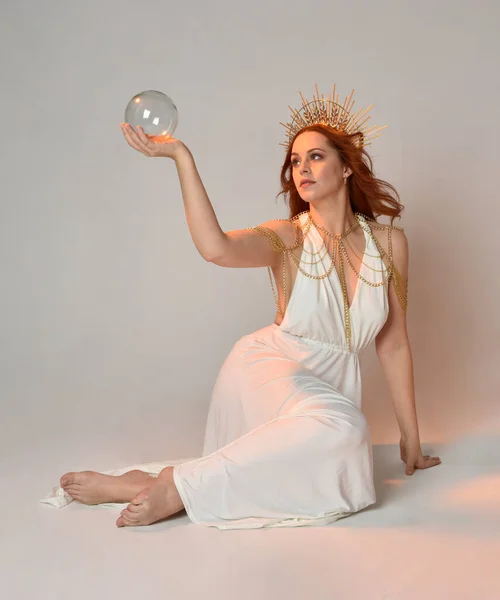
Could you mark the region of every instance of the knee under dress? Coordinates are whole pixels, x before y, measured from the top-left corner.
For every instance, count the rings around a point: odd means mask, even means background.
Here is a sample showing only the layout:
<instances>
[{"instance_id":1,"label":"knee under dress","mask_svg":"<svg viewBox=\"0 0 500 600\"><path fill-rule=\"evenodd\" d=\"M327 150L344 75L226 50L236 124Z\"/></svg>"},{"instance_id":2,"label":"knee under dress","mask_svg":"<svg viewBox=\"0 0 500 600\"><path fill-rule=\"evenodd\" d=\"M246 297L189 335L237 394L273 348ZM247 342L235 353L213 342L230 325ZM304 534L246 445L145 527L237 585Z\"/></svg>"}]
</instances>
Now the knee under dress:
<instances>
[{"instance_id":1,"label":"knee under dress","mask_svg":"<svg viewBox=\"0 0 500 600\"><path fill-rule=\"evenodd\" d=\"M359 281L349 309L351 336L346 344L344 321L344 298L340 279L335 269L325 279L311 279L298 271L282 323L264 327L239 339L223 363L212 390L206 426L202 456L194 459L137 465L107 473L121 474L135 467L156 475L164 466L173 466L174 481L191 522L223 529L306 526L328 524L359 511L375 503L372 448L367 421L361 410L361 385L359 355L373 340L387 320L389 309L386 267L368 222L361 214L355 215L365 235L366 244L359 274L377 285L372 287ZM318 230L312 226L303 240L303 252L320 252L325 243ZM51 496L41 501L62 507L73 500L60 488L54 488ZM325 262L309 266L308 273L323 275L331 259L327 254ZM304 227L308 212L298 215L298 222Z\"/></svg>"},{"instance_id":2,"label":"knee under dress","mask_svg":"<svg viewBox=\"0 0 500 600\"><path fill-rule=\"evenodd\" d=\"M212 391L202 457L174 466L174 480L189 517L193 522L223 529L316 525L330 523L375 503L372 450L368 425L361 408L360 352L372 342L388 317L388 283L375 287L358 283L350 309L351 345L346 345L344 330L344 303L340 280L335 269L323 280L311 279L298 272L284 317L280 325L274 323L247 335L238 340L223 363ZM369 274L365 273L366 265L362 263L360 274L375 283L383 280L384 265L366 220L356 215L366 238L365 255L376 257ZM310 252L318 251L325 242L313 226L303 241L304 248ZM324 273L324 267L316 266L317 274ZM308 213L302 213L299 220L305 221Z\"/></svg>"}]
</instances>

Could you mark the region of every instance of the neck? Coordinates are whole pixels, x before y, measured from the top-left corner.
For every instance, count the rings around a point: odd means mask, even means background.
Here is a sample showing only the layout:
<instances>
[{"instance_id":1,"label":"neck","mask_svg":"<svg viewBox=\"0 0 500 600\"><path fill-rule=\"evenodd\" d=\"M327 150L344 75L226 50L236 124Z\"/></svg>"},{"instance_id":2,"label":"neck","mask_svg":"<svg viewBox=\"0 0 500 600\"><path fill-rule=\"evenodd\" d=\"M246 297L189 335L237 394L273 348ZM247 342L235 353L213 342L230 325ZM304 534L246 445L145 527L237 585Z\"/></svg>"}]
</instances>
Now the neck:
<instances>
[{"instance_id":1,"label":"neck","mask_svg":"<svg viewBox=\"0 0 500 600\"><path fill-rule=\"evenodd\" d=\"M352 226L357 221L349 202L345 202L340 206L326 206L316 207L311 204L309 208L310 215L315 223L333 234L337 235L341 234Z\"/></svg>"}]
</instances>

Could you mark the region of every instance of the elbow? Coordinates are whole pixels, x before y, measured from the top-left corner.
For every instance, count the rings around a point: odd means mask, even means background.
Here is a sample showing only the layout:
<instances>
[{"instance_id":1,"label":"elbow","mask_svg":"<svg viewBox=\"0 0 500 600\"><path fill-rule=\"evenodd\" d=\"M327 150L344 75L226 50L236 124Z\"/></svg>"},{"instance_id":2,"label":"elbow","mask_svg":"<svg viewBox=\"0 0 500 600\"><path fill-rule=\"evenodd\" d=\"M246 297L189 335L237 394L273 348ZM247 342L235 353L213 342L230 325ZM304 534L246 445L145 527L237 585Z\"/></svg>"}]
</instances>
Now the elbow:
<instances>
[{"instance_id":1,"label":"elbow","mask_svg":"<svg viewBox=\"0 0 500 600\"><path fill-rule=\"evenodd\" d=\"M205 255L200 253L205 262L206 262L218 265L218 258L212 255Z\"/></svg>"},{"instance_id":2,"label":"elbow","mask_svg":"<svg viewBox=\"0 0 500 600\"><path fill-rule=\"evenodd\" d=\"M216 249L211 252L207 251L203 253L200 252L205 261L221 266L226 266L228 254L226 240L223 241L225 242Z\"/></svg>"},{"instance_id":3,"label":"elbow","mask_svg":"<svg viewBox=\"0 0 500 600\"><path fill-rule=\"evenodd\" d=\"M227 241L227 237L224 233L223 239L217 247L210 250L203 251L199 250L200 254L206 262L217 264L221 259L224 255Z\"/></svg>"},{"instance_id":4,"label":"elbow","mask_svg":"<svg viewBox=\"0 0 500 600\"><path fill-rule=\"evenodd\" d=\"M217 264L219 264L218 263L220 259L220 254L209 253L205 252L205 253L200 252L200 254L205 261L210 263Z\"/></svg>"},{"instance_id":5,"label":"elbow","mask_svg":"<svg viewBox=\"0 0 500 600\"><path fill-rule=\"evenodd\" d=\"M216 263L220 254L221 253L210 252L210 251L199 248L197 248L198 252L203 259L207 262L214 263Z\"/></svg>"}]
</instances>

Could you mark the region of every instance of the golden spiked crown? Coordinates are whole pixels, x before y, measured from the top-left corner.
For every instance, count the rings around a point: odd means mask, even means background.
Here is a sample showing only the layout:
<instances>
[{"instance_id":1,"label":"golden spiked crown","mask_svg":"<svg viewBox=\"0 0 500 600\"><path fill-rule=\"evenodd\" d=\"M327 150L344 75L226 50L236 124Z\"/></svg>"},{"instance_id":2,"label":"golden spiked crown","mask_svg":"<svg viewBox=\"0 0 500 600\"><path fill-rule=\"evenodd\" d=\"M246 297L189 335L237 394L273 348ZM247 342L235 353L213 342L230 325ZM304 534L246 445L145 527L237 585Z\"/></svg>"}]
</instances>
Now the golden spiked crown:
<instances>
[{"instance_id":1,"label":"golden spiked crown","mask_svg":"<svg viewBox=\"0 0 500 600\"><path fill-rule=\"evenodd\" d=\"M316 93L311 102L304 98L301 92L299 92L302 100L302 107L297 110L289 106L293 118L290 123L279 123L287 129L287 142L279 144L288 149L293 138L299 131L308 126L319 124L325 125L339 132L354 136L351 141L359 148L371 144L371 141L381 135L380 131L388 126L366 128L366 124L370 117L365 115L373 108L373 103L366 110L360 109L353 115L352 111L354 104L353 96L354 89L341 106L339 103L339 97L336 93L336 85L334 85L332 93L326 99L322 93L320 98L317 85L315 85Z\"/></svg>"}]
</instances>

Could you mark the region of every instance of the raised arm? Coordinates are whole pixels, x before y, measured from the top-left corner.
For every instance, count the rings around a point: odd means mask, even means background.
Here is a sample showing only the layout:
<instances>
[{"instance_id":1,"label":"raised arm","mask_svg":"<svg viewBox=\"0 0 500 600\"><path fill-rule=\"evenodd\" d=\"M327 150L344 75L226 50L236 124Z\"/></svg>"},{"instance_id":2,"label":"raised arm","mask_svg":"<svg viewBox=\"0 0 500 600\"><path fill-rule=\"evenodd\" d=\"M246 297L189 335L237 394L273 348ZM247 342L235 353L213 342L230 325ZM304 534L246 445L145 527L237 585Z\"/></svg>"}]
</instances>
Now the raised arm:
<instances>
[{"instance_id":1,"label":"raised arm","mask_svg":"<svg viewBox=\"0 0 500 600\"><path fill-rule=\"evenodd\" d=\"M285 245L293 242L293 226L286 220L269 220L256 227L225 232L221 228L197 170L194 160L189 150L184 146L177 156L176 161L184 203L187 221L193 242L204 259L220 266L237 268L262 267L268 266L273 267L281 260L281 253Z\"/></svg>"},{"instance_id":2,"label":"raised arm","mask_svg":"<svg viewBox=\"0 0 500 600\"><path fill-rule=\"evenodd\" d=\"M225 233L226 239L220 250L219 255L210 261L220 266L231 267L274 267L281 263L284 250L293 248L297 243L300 234L294 232L294 226L287 220L278 219L265 222L257 226L240 230L232 230Z\"/></svg>"},{"instance_id":3,"label":"raised arm","mask_svg":"<svg viewBox=\"0 0 500 600\"><path fill-rule=\"evenodd\" d=\"M225 235L220 226L214 210L199 174L193 157L187 146L183 145L180 149L175 158L182 194L188 227L193 241L198 251L203 258L208 261L219 255L221 247L225 245Z\"/></svg>"},{"instance_id":4,"label":"raised arm","mask_svg":"<svg viewBox=\"0 0 500 600\"><path fill-rule=\"evenodd\" d=\"M198 171L192 154L186 145L174 138L169 138L161 142L155 142L149 139L139 127L136 132L130 125L123 124L122 129L129 145L149 157L166 157L174 160L177 168L188 227L193 241L199 253L205 260L221 266L230 267L249 267L276 266L282 255L280 247L282 243L293 244L293 226L287 220L271 220L253 228L224 232L221 228Z\"/></svg>"}]
</instances>

